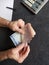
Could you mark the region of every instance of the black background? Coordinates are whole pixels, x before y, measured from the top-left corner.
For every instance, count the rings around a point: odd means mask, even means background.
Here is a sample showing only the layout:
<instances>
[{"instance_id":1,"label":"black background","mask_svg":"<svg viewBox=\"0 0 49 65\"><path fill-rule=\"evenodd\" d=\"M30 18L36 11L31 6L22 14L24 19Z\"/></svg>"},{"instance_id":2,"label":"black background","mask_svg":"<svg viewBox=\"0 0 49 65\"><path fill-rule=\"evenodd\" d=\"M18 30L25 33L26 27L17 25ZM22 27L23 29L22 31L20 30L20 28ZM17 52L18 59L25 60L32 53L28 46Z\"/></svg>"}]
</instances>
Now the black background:
<instances>
[{"instance_id":1,"label":"black background","mask_svg":"<svg viewBox=\"0 0 49 65\"><path fill-rule=\"evenodd\" d=\"M14 4L14 8L16 8L16 11L13 12L13 16L12 20L14 20L23 19L26 23L30 22L35 30L36 31L36 35L33 39L30 44L31 50L29 55L27 59L21 64L20 65L49 65L49 2L47 3L37 15L35 15L21 4L21 0L15 0ZM14 46L12 42L9 37L13 32L7 28L0 28L0 50L6 50L10 48L14 47ZM12 60L9 59L5 60L1 62L0 61L0 65L19 65L15 60Z\"/></svg>"}]
</instances>

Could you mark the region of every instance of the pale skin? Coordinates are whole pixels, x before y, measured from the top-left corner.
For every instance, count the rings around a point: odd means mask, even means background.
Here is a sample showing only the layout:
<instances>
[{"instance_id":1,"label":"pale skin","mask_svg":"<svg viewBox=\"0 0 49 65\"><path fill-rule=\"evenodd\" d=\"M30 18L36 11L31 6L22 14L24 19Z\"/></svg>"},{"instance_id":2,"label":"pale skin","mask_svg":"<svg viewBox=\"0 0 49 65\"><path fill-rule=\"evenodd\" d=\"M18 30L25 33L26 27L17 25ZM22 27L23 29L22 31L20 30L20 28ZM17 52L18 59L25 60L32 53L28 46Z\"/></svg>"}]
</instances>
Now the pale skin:
<instances>
[{"instance_id":1,"label":"pale skin","mask_svg":"<svg viewBox=\"0 0 49 65\"><path fill-rule=\"evenodd\" d=\"M29 54L30 50L30 47L27 43L23 43L18 46L14 48L4 51L0 51L0 61L4 60L10 58L8 59L13 59L19 63L21 63L26 59ZM10 22L7 20L0 17L0 27L7 27L13 31L16 31L22 34L24 34L24 31L22 30L23 26L24 28L25 22L21 19L14 21Z\"/></svg>"}]
</instances>

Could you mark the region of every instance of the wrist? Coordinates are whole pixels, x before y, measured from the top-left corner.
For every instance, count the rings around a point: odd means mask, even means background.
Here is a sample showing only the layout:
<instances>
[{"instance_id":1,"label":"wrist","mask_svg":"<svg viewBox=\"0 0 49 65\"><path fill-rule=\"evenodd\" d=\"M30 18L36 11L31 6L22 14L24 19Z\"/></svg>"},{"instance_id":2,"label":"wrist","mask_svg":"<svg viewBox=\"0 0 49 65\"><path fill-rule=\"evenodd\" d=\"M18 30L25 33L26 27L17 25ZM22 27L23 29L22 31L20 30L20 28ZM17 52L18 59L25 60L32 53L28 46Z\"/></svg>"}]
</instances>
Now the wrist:
<instances>
[{"instance_id":1,"label":"wrist","mask_svg":"<svg viewBox=\"0 0 49 65\"><path fill-rule=\"evenodd\" d=\"M6 57L7 55L7 60L8 58L11 59L12 54L10 48L7 52Z\"/></svg>"},{"instance_id":2,"label":"wrist","mask_svg":"<svg viewBox=\"0 0 49 65\"><path fill-rule=\"evenodd\" d=\"M7 59L8 59L8 56L7 51L2 51L4 52L0 52L0 61Z\"/></svg>"},{"instance_id":3,"label":"wrist","mask_svg":"<svg viewBox=\"0 0 49 65\"><path fill-rule=\"evenodd\" d=\"M0 26L4 27L8 27L8 24L11 22L5 19L0 17Z\"/></svg>"},{"instance_id":4,"label":"wrist","mask_svg":"<svg viewBox=\"0 0 49 65\"><path fill-rule=\"evenodd\" d=\"M10 30L12 26L12 22L8 22L7 25L7 26Z\"/></svg>"},{"instance_id":5,"label":"wrist","mask_svg":"<svg viewBox=\"0 0 49 65\"><path fill-rule=\"evenodd\" d=\"M9 29L10 27L11 22L8 21L6 25Z\"/></svg>"}]
</instances>

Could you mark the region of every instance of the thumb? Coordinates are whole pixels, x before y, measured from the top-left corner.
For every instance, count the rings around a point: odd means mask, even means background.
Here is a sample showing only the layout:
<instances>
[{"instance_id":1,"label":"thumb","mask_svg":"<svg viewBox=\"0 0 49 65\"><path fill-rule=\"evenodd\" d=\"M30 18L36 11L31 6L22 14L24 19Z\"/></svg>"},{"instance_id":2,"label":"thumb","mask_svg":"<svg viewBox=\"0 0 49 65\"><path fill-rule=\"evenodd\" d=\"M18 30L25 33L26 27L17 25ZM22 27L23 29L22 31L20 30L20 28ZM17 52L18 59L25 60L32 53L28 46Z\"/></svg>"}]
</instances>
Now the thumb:
<instances>
[{"instance_id":1,"label":"thumb","mask_svg":"<svg viewBox=\"0 0 49 65\"><path fill-rule=\"evenodd\" d=\"M22 50L25 46L27 44L23 43L18 46L17 47L17 51L18 51Z\"/></svg>"},{"instance_id":2,"label":"thumb","mask_svg":"<svg viewBox=\"0 0 49 65\"><path fill-rule=\"evenodd\" d=\"M24 30L19 28L18 27L16 31L22 34L24 34Z\"/></svg>"}]
</instances>

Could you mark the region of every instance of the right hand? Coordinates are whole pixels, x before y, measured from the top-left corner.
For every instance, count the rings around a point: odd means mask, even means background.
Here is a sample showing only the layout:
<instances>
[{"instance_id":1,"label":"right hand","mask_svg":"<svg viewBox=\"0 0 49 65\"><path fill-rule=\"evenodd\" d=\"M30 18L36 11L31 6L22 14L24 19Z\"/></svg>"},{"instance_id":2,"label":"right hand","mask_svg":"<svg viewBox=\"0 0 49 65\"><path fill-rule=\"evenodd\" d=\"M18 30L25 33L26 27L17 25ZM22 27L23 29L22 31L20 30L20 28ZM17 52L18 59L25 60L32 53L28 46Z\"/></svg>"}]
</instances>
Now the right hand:
<instances>
[{"instance_id":1,"label":"right hand","mask_svg":"<svg viewBox=\"0 0 49 65\"><path fill-rule=\"evenodd\" d=\"M22 63L26 58L28 55L30 51L30 48L28 44L26 43L27 44L23 43L21 44L15 48L9 50L8 53L8 58L16 60L18 63Z\"/></svg>"},{"instance_id":2,"label":"right hand","mask_svg":"<svg viewBox=\"0 0 49 65\"><path fill-rule=\"evenodd\" d=\"M24 31L21 29L24 27L25 23L22 19L17 19L19 20L9 22L8 27L13 31L18 32L22 34L24 34Z\"/></svg>"}]
</instances>

